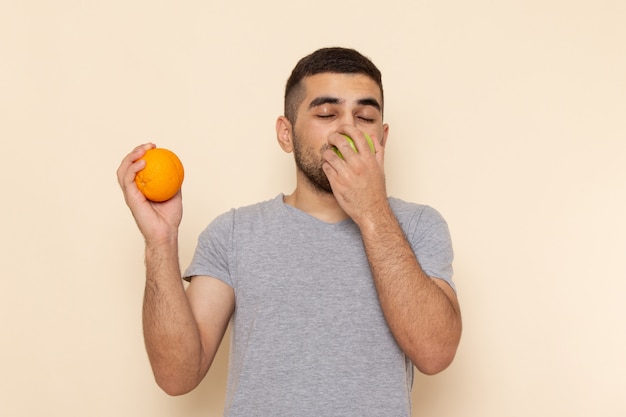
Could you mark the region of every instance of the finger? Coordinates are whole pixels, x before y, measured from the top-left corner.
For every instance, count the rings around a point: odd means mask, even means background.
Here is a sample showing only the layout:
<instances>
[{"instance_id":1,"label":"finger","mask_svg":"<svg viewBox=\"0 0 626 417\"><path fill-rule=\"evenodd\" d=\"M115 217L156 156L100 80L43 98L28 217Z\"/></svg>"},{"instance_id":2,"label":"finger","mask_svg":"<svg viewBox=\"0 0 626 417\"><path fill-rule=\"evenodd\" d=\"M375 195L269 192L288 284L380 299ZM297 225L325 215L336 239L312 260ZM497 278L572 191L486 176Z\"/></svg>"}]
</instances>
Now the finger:
<instances>
[{"instance_id":1,"label":"finger","mask_svg":"<svg viewBox=\"0 0 626 417\"><path fill-rule=\"evenodd\" d=\"M140 159L131 164L124 173L122 178L123 182L122 185L124 189L130 185L135 184L135 180L137 173L143 169L146 165L146 160Z\"/></svg>"},{"instance_id":2,"label":"finger","mask_svg":"<svg viewBox=\"0 0 626 417\"><path fill-rule=\"evenodd\" d=\"M151 143L147 143L138 146L124 158L118 170L118 181L124 195L124 198L128 206L132 208L145 203L147 200L135 183L135 178L138 172L145 168L146 162L140 158L144 155L146 151L155 147L155 145Z\"/></svg>"},{"instance_id":3,"label":"finger","mask_svg":"<svg viewBox=\"0 0 626 417\"><path fill-rule=\"evenodd\" d=\"M346 181L349 177L352 169L350 166L349 162L341 158L332 150L326 150L323 155L325 161L322 166L322 168L331 185L333 191L338 183ZM357 155L351 148L345 152L348 152Z\"/></svg>"},{"instance_id":4,"label":"finger","mask_svg":"<svg viewBox=\"0 0 626 417\"><path fill-rule=\"evenodd\" d=\"M328 142L336 153L337 151L341 154L336 156L344 159L347 154L355 153L355 150L350 142L349 135L348 137L345 133L335 132L328 137Z\"/></svg>"},{"instance_id":5,"label":"finger","mask_svg":"<svg viewBox=\"0 0 626 417\"><path fill-rule=\"evenodd\" d=\"M373 151L371 147L375 145L374 143L375 139L373 139L368 135L366 138L366 133L351 125L343 125L338 129L338 133L346 139L350 149L354 152L356 149L356 153L375 153L375 147ZM370 144L370 140L368 140L368 136L372 140L372 146ZM349 139L345 138L345 134Z\"/></svg>"},{"instance_id":6,"label":"finger","mask_svg":"<svg viewBox=\"0 0 626 417\"><path fill-rule=\"evenodd\" d=\"M329 165L329 169L336 170L340 168L342 164L346 164L342 157L337 154L338 149L333 147L325 150L322 154L322 158L324 161L324 165ZM350 152L354 153L351 148L350 147Z\"/></svg>"},{"instance_id":7,"label":"finger","mask_svg":"<svg viewBox=\"0 0 626 417\"><path fill-rule=\"evenodd\" d=\"M355 132L349 135L353 142L356 148L358 153L372 153L369 143L365 136L365 133L357 129Z\"/></svg>"},{"instance_id":8,"label":"finger","mask_svg":"<svg viewBox=\"0 0 626 417\"><path fill-rule=\"evenodd\" d=\"M370 134L369 136L371 140L371 142L374 148L374 153L378 153L382 151L384 147L383 146L380 142L380 141L376 134ZM368 145L369 147L369 142Z\"/></svg>"},{"instance_id":9,"label":"finger","mask_svg":"<svg viewBox=\"0 0 626 417\"><path fill-rule=\"evenodd\" d=\"M148 150L156 147L156 145L152 143L146 143L138 146L131 151L122 161L122 165L128 166L136 161L144 155Z\"/></svg>"},{"instance_id":10,"label":"finger","mask_svg":"<svg viewBox=\"0 0 626 417\"><path fill-rule=\"evenodd\" d=\"M373 136L372 137L372 141L374 145L375 151L375 156L378 163L382 166L384 161L385 150L385 146L381 143L380 142L377 137Z\"/></svg>"},{"instance_id":11,"label":"finger","mask_svg":"<svg viewBox=\"0 0 626 417\"><path fill-rule=\"evenodd\" d=\"M157 146L152 143L147 143L138 146L125 157L123 159L118 168L117 173L118 181L121 186L128 183L128 179L129 171L130 167L140 158L144 155L146 151ZM136 169L137 167L136 165L134 173L135 174L142 168ZM132 178L134 179L134 175Z\"/></svg>"},{"instance_id":12,"label":"finger","mask_svg":"<svg viewBox=\"0 0 626 417\"><path fill-rule=\"evenodd\" d=\"M327 177L332 188L335 182L338 175L336 168L329 163L330 162L325 162L322 166L322 168ZM336 156L335 154L335 158L340 159Z\"/></svg>"}]
</instances>

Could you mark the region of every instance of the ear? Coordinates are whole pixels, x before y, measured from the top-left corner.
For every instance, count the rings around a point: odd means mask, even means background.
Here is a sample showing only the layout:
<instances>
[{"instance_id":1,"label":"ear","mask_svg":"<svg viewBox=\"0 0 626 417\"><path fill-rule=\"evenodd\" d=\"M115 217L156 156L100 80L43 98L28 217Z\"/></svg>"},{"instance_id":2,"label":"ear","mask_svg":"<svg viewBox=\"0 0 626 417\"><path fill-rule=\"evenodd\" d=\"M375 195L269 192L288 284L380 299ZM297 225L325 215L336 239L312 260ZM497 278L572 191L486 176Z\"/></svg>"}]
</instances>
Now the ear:
<instances>
[{"instance_id":1,"label":"ear","mask_svg":"<svg viewBox=\"0 0 626 417\"><path fill-rule=\"evenodd\" d=\"M382 147L386 146L387 139L389 131L389 126L388 124L384 124L383 127L383 136L381 142Z\"/></svg>"},{"instance_id":2,"label":"ear","mask_svg":"<svg viewBox=\"0 0 626 417\"><path fill-rule=\"evenodd\" d=\"M290 153L293 151L293 140L292 133L293 131L291 122L284 116L279 116L276 122L276 130L277 140L280 146L285 152Z\"/></svg>"}]
</instances>

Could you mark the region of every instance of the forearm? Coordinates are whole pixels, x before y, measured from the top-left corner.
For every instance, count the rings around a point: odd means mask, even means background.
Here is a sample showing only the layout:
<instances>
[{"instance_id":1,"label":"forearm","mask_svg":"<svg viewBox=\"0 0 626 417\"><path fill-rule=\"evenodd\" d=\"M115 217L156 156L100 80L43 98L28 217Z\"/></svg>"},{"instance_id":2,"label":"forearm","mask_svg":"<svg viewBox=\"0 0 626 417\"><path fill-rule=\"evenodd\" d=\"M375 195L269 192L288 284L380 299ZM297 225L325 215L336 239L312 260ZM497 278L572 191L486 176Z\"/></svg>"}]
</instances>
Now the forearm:
<instances>
[{"instance_id":1,"label":"forearm","mask_svg":"<svg viewBox=\"0 0 626 417\"><path fill-rule=\"evenodd\" d=\"M158 385L169 394L176 395L190 391L199 383L204 373L202 363L202 346L198 328L186 296L180 273L176 239L166 242L146 246L146 282L143 309L143 322L144 338L149 359Z\"/></svg>"},{"instance_id":2,"label":"forearm","mask_svg":"<svg viewBox=\"0 0 626 417\"><path fill-rule=\"evenodd\" d=\"M369 261L382 310L392 333L401 348L422 372L432 374L443 370L452 360L459 342L461 331L461 318L456 298L448 284L439 285L424 273L390 208L379 214L374 221L361 225L361 229L366 253Z\"/></svg>"}]
</instances>

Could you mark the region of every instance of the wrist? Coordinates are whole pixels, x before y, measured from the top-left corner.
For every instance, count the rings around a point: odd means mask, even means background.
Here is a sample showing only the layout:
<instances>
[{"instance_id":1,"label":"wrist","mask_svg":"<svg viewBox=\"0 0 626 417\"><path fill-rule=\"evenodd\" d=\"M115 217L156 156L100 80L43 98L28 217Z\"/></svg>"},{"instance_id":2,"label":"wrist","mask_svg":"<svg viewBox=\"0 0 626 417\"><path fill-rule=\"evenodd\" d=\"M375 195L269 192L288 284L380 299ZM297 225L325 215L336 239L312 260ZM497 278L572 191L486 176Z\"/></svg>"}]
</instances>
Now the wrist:
<instances>
[{"instance_id":1,"label":"wrist","mask_svg":"<svg viewBox=\"0 0 626 417\"><path fill-rule=\"evenodd\" d=\"M154 236L148 237L144 237L146 251L156 251L176 249L177 251L178 243L178 234L177 230L164 235Z\"/></svg>"},{"instance_id":2,"label":"wrist","mask_svg":"<svg viewBox=\"0 0 626 417\"><path fill-rule=\"evenodd\" d=\"M353 219L358 226L363 234L375 233L382 228L386 231L388 229L390 224L397 224L397 220L387 201L378 205L374 205L366 212L362 212L358 217Z\"/></svg>"}]
</instances>

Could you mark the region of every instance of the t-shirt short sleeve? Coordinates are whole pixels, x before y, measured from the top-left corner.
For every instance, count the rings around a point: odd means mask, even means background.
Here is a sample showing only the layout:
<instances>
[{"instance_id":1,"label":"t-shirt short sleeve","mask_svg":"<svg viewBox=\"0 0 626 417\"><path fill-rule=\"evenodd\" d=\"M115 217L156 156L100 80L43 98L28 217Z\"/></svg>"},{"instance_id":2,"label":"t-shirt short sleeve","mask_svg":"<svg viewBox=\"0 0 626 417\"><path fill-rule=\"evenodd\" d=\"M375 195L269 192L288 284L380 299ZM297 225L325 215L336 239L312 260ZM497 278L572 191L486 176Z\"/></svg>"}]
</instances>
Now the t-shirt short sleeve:
<instances>
[{"instance_id":1,"label":"t-shirt short sleeve","mask_svg":"<svg viewBox=\"0 0 626 417\"><path fill-rule=\"evenodd\" d=\"M408 220L408 224L404 226L405 233L422 269L428 276L446 281L452 288L456 290L453 280L453 262L454 254L448 224L439 212L433 208L428 206L419 206L418 210L412 210L411 216L403 217Z\"/></svg>"},{"instance_id":2,"label":"t-shirt short sleeve","mask_svg":"<svg viewBox=\"0 0 626 417\"><path fill-rule=\"evenodd\" d=\"M232 255L232 239L233 217L234 212L232 210L215 218L200 234L192 261L183 274L185 280L190 281L195 276L210 276L220 280L232 287L232 273L229 260Z\"/></svg>"}]
</instances>

